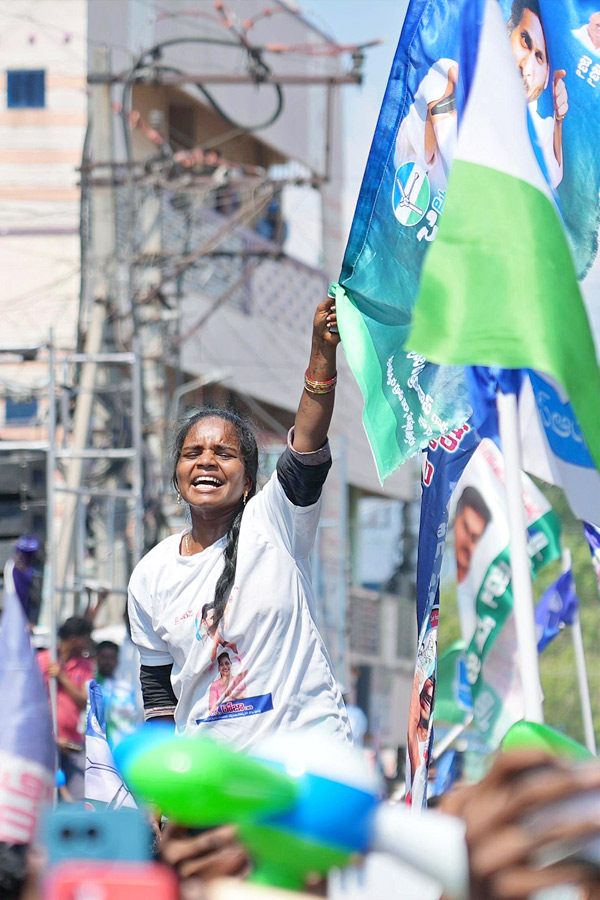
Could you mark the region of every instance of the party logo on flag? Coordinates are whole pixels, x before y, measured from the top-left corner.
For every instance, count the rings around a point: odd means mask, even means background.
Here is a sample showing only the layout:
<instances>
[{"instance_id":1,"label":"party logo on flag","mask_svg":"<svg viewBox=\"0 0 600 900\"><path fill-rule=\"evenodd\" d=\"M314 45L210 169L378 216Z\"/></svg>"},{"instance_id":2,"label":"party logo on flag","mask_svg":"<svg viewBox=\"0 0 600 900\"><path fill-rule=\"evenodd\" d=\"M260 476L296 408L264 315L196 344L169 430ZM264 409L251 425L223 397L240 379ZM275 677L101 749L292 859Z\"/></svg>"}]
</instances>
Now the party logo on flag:
<instances>
[{"instance_id":1,"label":"party logo on flag","mask_svg":"<svg viewBox=\"0 0 600 900\"><path fill-rule=\"evenodd\" d=\"M402 225L411 226L418 224L425 215L429 205L430 193L429 179L424 170L414 162L409 162L400 166L396 171L393 190L393 204L395 217Z\"/></svg>"}]
</instances>

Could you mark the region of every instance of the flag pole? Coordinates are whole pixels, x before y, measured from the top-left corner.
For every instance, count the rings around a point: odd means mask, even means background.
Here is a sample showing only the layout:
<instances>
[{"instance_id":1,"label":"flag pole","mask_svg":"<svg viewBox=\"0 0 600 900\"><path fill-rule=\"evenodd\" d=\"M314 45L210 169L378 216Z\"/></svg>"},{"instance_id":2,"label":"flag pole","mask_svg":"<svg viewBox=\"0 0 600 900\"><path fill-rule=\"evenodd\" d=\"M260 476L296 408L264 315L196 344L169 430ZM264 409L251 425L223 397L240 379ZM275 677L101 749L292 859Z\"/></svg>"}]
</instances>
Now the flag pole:
<instances>
[{"instance_id":1,"label":"flag pole","mask_svg":"<svg viewBox=\"0 0 600 900\"><path fill-rule=\"evenodd\" d=\"M571 632L575 656L577 674L586 746L594 756L597 752L591 702L583 642L581 625L578 612L576 612L571 625ZM565 547L562 560L563 572L570 571L572 563L571 554L569 549Z\"/></svg>"},{"instance_id":2,"label":"flag pole","mask_svg":"<svg viewBox=\"0 0 600 900\"><path fill-rule=\"evenodd\" d=\"M530 563L527 547L527 533L523 509L521 469L520 437L516 394L497 392L497 402L499 430L505 465L505 484L507 497L513 596L513 611L516 627L519 665L525 701L525 718L530 722L543 723L542 697L539 676L538 657Z\"/></svg>"},{"instance_id":3,"label":"flag pole","mask_svg":"<svg viewBox=\"0 0 600 900\"><path fill-rule=\"evenodd\" d=\"M597 751L591 704L583 644L581 625L578 612L576 613L571 627L572 637L575 653L576 666L579 685L586 746L592 754L597 755Z\"/></svg>"}]
</instances>

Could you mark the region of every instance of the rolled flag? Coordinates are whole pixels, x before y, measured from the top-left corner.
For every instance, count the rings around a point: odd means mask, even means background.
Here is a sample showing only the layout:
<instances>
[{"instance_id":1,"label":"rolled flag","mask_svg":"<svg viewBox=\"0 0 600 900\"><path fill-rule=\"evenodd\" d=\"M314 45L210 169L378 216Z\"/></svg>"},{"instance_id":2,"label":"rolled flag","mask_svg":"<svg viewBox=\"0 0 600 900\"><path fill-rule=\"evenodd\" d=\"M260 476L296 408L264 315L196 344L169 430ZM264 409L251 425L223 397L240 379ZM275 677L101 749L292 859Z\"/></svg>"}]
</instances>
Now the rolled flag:
<instances>
[{"instance_id":1,"label":"rolled flag","mask_svg":"<svg viewBox=\"0 0 600 900\"><path fill-rule=\"evenodd\" d=\"M56 750L47 693L33 650L23 609L16 593L8 591L5 595L5 606L0 625L0 694L3 704L3 724L0 730L0 841L12 844L28 844L34 836L42 807L52 801L56 763Z\"/></svg>"},{"instance_id":2,"label":"rolled flag","mask_svg":"<svg viewBox=\"0 0 600 900\"><path fill-rule=\"evenodd\" d=\"M556 636L564 625L572 625L578 610L579 603L576 593L572 571L570 568L560 576L555 583L548 588L537 605L535 612L538 640L538 651L541 652Z\"/></svg>"},{"instance_id":3,"label":"rolled flag","mask_svg":"<svg viewBox=\"0 0 600 900\"><path fill-rule=\"evenodd\" d=\"M584 522L584 533L589 545L598 585L600 591L600 529L590 523Z\"/></svg>"},{"instance_id":4,"label":"rolled flag","mask_svg":"<svg viewBox=\"0 0 600 900\"><path fill-rule=\"evenodd\" d=\"M106 736L106 725L101 686L93 679L89 682L87 724L85 739L86 756L85 777L85 793L86 803L93 808L103 808L138 807L116 766Z\"/></svg>"}]
</instances>

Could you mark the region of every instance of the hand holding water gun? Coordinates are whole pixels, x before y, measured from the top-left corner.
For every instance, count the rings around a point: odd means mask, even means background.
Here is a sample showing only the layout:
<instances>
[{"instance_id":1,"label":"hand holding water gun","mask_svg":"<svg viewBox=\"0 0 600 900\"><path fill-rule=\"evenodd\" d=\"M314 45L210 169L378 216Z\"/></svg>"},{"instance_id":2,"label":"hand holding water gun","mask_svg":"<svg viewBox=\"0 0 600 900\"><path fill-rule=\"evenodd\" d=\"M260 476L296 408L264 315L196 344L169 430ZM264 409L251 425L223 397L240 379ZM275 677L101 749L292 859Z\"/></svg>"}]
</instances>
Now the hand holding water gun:
<instances>
[{"instance_id":1,"label":"hand holding water gun","mask_svg":"<svg viewBox=\"0 0 600 900\"><path fill-rule=\"evenodd\" d=\"M280 735L263 743L252 758L206 739L173 737L170 730L146 728L121 743L115 751L116 762L133 793L179 824L195 828L205 828L234 823L253 863L252 880L299 891L310 876L325 876L330 868L347 866L355 857L374 849L390 853L443 883L449 896L467 897L468 868L462 821L432 811L425 816L413 813L405 807L380 802L381 787L378 779L366 765L360 752L308 734ZM431 854L431 839L446 847L455 847L453 854Z\"/></svg>"}]
</instances>

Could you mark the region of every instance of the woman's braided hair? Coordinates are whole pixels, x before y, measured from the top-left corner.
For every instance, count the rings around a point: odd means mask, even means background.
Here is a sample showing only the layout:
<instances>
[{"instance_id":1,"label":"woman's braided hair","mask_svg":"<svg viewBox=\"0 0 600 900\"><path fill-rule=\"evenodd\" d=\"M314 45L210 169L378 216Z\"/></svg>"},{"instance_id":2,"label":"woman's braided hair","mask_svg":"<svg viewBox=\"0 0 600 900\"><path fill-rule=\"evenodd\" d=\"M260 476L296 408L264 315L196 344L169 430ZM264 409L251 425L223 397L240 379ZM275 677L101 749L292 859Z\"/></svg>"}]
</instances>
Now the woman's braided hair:
<instances>
[{"instance_id":1,"label":"woman's braided hair","mask_svg":"<svg viewBox=\"0 0 600 900\"><path fill-rule=\"evenodd\" d=\"M177 466L185 440L190 429L198 422L207 418L219 418L229 423L235 428L239 442L241 458L243 462L245 473L251 480L251 486L248 492L248 499L256 494L258 467L258 449L256 437L250 420L232 410L215 407L203 407L192 411L187 415L177 433L174 442L172 483L176 491L179 490L177 480ZM227 535L227 543L223 552L225 565L215 587L214 604L216 625L223 616L229 593L235 579L239 533L244 509L244 502L241 498L238 506L234 511Z\"/></svg>"}]
</instances>

